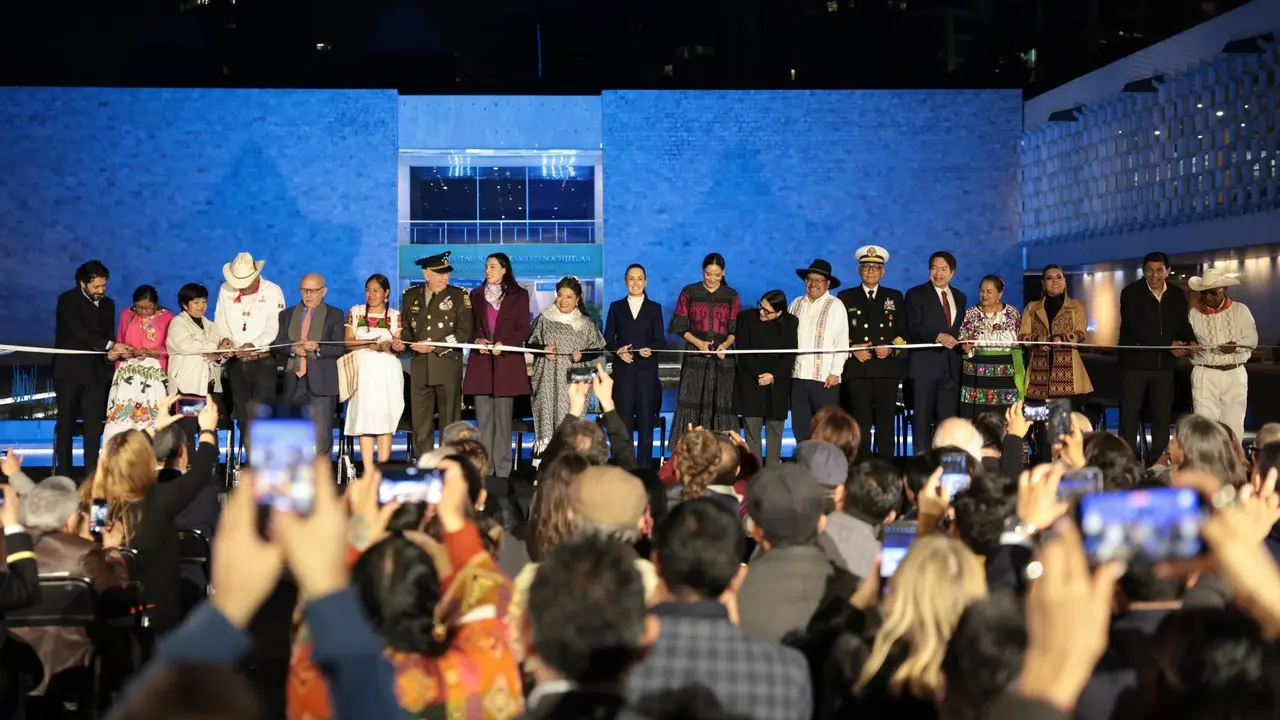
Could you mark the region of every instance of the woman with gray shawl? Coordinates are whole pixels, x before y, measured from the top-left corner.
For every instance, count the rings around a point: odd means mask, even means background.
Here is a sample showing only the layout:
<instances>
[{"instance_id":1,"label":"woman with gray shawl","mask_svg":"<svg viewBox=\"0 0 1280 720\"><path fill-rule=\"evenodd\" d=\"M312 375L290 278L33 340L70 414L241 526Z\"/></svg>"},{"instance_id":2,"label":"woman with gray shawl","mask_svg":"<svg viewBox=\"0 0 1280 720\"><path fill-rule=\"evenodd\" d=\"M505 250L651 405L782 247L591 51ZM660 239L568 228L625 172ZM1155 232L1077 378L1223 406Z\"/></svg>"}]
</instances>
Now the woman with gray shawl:
<instances>
[{"instance_id":1,"label":"woman with gray shawl","mask_svg":"<svg viewBox=\"0 0 1280 720\"><path fill-rule=\"evenodd\" d=\"M532 380L533 397L532 402L535 430L534 457L540 455L550 441L556 429L568 411L567 377L570 367L588 367L602 354L605 343L602 333L586 312L582 297L582 287L578 279L568 275L557 282L555 303L541 313L532 325L527 347L544 350L544 354L535 355Z\"/></svg>"}]
</instances>

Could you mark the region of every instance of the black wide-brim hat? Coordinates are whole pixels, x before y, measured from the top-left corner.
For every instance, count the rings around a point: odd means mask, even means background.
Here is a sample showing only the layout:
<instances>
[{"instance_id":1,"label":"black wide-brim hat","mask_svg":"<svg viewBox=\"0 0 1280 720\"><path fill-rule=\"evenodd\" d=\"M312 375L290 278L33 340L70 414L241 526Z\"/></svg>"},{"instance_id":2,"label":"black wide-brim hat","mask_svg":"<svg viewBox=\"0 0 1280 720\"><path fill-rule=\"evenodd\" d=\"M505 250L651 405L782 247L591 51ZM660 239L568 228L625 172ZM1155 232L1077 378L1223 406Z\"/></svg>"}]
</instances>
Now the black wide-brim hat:
<instances>
[{"instance_id":1,"label":"black wide-brim hat","mask_svg":"<svg viewBox=\"0 0 1280 720\"><path fill-rule=\"evenodd\" d=\"M807 275L815 273L825 276L830 281L830 289L838 288L841 284L840 280L831 273L832 269L831 265L828 261L820 259L816 259L811 262L809 267L795 270L797 275L801 280L806 279Z\"/></svg>"}]
</instances>

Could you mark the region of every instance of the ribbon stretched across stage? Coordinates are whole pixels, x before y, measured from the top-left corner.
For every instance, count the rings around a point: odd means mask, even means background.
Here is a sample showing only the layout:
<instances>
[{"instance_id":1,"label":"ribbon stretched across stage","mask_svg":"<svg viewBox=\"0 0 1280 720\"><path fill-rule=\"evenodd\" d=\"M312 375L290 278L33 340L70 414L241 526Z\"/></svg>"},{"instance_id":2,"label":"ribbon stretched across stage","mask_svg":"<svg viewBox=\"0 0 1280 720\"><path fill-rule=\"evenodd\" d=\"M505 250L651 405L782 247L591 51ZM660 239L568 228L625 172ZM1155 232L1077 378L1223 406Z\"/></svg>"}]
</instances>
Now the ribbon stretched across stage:
<instances>
[{"instance_id":1,"label":"ribbon stretched across stage","mask_svg":"<svg viewBox=\"0 0 1280 720\"><path fill-rule=\"evenodd\" d=\"M709 355L788 354L801 355L847 353L855 351L935 349L945 347L940 343L887 344L837 349L728 349L724 350L652 349L651 353L669 355ZM964 341L974 346L999 348L1045 346L1076 349L1136 350L1185 350L1187 346L1146 346L1044 341L976 341ZM539 349L501 345L487 345L467 343L430 342L421 344L435 348L465 350L499 350L503 353L520 354L569 354ZM18 352L51 355L107 355L107 351L92 351L0 344L0 355ZM236 350L198 351L172 353L160 349L157 354L167 356L199 356L223 353L232 358ZM259 353L274 349L294 347L296 342L255 347L245 352ZM1237 350L1276 349L1277 345L1257 345L1253 346L1237 346ZM339 346L350 345L346 341L317 341L320 346ZM604 352L600 349L586 349L580 352ZM356 345L373 346L374 341ZM411 346L406 342L406 350Z\"/></svg>"}]
</instances>

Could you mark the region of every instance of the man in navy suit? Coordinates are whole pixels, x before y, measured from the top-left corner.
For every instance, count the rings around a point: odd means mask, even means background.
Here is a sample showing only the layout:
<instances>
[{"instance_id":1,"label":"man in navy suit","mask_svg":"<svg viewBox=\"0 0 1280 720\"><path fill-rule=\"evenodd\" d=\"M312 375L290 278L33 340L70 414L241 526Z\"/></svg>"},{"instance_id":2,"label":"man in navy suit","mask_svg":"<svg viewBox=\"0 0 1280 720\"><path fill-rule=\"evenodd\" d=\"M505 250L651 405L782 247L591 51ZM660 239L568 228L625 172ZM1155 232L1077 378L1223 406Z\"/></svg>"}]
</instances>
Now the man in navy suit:
<instances>
[{"instance_id":1,"label":"man in navy suit","mask_svg":"<svg viewBox=\"0 0 1280 720\"><path fill-rule=\"evenodd\" d=\"M962 362L957 340L966 304L966 294L949 286L957 265L954 255L946 251L936 251L929 258L930 281L912 288L906 293L907 323L910 342L914 344L937 343L943 347L910 350L908 354L908 377L913 383L913 415L912 432L913 454L930 450L933 428L944 420L956 416L959 408L959 384Z\"/></svg>"},{"instance_id":2,"label":"man in navy suit","mask_svg":"<svg viewBox=\"0 0 1280 720\"><path fill-rule=\"evenodd\" d=\"M303 277L300 284L301 303L280 312L278 334L274 344L287 346L272 349L277 356L287 359L283 389L285 402L310 405L318 436L316 447L317 457L329 457L332 450L332 431L339 391L337 361L347 350L340 342L345 338L345 311L323 302L327 291L324 276L313 273Z\"/></svg>"}]
</instances>

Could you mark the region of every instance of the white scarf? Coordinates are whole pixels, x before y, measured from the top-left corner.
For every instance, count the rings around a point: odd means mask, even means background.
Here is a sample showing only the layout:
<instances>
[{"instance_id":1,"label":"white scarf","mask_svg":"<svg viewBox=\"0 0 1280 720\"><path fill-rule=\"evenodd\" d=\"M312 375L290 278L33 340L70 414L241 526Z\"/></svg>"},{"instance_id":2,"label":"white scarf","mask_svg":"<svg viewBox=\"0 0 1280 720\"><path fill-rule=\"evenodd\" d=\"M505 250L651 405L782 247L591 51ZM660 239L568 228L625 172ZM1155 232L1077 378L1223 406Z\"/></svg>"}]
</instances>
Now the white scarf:
<instances>
[{"instance_id":1,"label":"white scarf","mask_svg":"<svg viewBox=\"0 0 1280 720\"><path fill-rule=\"evenodd\" d=\"M540 315L549 321L557 322L569 325L575 330L579 329L586 319L576 306L570 313L563 313L553 304L545 309Z\"/></svg>"}]
</instances>

